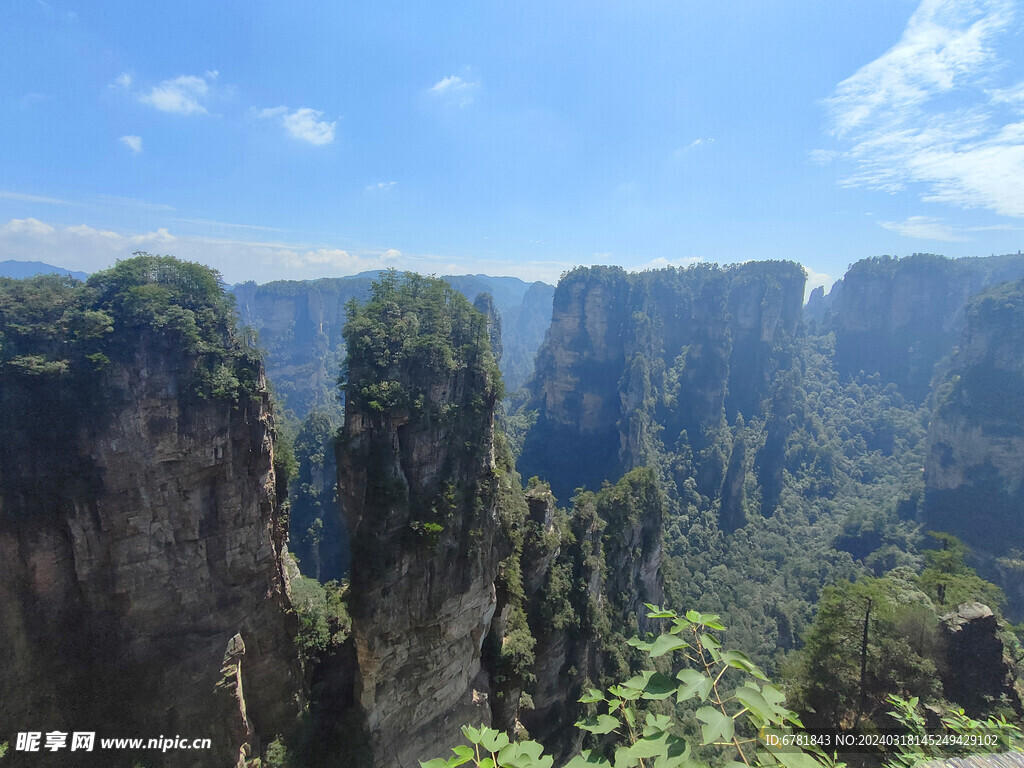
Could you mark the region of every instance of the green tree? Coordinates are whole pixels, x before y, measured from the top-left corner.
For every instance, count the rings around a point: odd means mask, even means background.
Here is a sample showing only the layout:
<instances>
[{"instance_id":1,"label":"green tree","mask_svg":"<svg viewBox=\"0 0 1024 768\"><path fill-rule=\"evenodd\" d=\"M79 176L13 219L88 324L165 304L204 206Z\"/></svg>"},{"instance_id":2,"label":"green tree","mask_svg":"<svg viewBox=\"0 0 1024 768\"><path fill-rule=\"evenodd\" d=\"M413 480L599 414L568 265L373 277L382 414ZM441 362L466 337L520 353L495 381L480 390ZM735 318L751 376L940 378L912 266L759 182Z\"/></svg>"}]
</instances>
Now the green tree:
<instances>
[{"instance_id":1,"label":"green tree","mask_svg":"<svg viewBox=\"0 0 1024 768\"><path fill-rule=\"evenodd\" d=\"M920 587L934 602L938 608L953 610L960 604L976 601L984 603L994 609L1000 608L1006 600L999 587L982 579L966 562L967 548L959 539L949 533L932 531L928 534L940 544L938 548L925 550L924 555L926 566L922 571L919 578Z\"/></svg>"},{"instance_id":2,"label":"green tree","mask_svg":"<svg viewBox=\"0 0 1024 768\"><path fill-rule=\"evenodd\" d=\"M916 649L904 631L910 617L924 623L924 632L933 633L937 619L925 596L904 579L863 577L855 582L842 582L823 591L815 619L805 639L805 645L789 663L787 673L790 683L788 702L814 726L847 729L873 728L876 715L885 711L888 695L918 696L925 700L937 699L940 691L934 662L921 652L926 644L922 639Z\"/></svg>"}]
</instances>

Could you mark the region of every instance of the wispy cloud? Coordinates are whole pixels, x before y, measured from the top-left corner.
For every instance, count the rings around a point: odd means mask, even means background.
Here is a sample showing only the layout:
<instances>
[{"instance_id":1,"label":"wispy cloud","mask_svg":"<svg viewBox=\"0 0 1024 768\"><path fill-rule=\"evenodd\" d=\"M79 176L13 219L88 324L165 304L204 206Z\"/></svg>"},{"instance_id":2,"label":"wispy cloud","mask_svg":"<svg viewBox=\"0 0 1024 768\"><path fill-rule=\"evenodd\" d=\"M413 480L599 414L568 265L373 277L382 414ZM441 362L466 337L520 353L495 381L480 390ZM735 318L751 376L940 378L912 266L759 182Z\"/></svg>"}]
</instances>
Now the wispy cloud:
<instances>
[{"instance_id":1,"label":"wispy cloud","mask_svg":"<svg viewBox=\"0 0 1024 768\"><path fill-rule=\"evenodd\" d=\"M133 80L131 74L127 72L123 72L115 78L109 87L113 89L130 90Z\"/></svg>"},{"instance_id":2,"label":"wispy cloud","mask_svg":"<svg viewBox=\"0 0 1024 768\"><path fill-rule=\"evenodd\" d=\"M206 71L203 76L183 75L163 81L139 97L139 102L152 106L161 111L186 115L193 114L204 114L208 111L202 102L209 96L212 82L218 77L218 71ZM127 88L131 86L131 78L125 73L116 79L115 83Z\"/></svg>"},{"instance_id":3,"label":"wispy cloud","mask_svg":"<svg viewBox=\"0 0 1024 768\"><path fill-rule=\"evenodd\" d=\"M999 44L1014 44L1005 34L1013 28L1015 8L1012 0L924 0L912 16L898 44L838 85L827 102L831 133L847 148L837 156L854 163L858 169L842 182L847 186L862 186L892 192L919 185L923 201L946 203L967 208L985 208L1006 216L1024 217L1024 81L1002 83L997 80L1008 73L999 52ZM833 158L823 150L811 158L826 162Z\"/></svg>"},{"instance_id":4,"label":"wispy cloud","mask_svg":"<svg viewBox=\"0 0 1024 768\"><path fill-rule=\"evenodd\" d=\"M908 217L906 220L898 222L886 221L878 222L882 227L906 237L933 240L945 242L962 242L967 239L959 234L950 226L933 217L920 215Z\"/></svg>"},{"instance_id":5,"label":"wispy cloud","mask_svg":"<svg viewBox=\"0 0 1024 768\"><path fill-rule=\"evenodd\" d=\"M168 212L177 210L174 206L164 203L155 203L135 198L103 194L95 196L94 201L103 206L109 206L114 205L127 208L131 208L149 211Z\"/></svg>"},{"instance_id":6,"label":"wispy cloud","mask_svg":"<svg viewBox=\"0 0 1024 768\"><path fill-rule=\"evenodd\" d=\"M393 187L397 184L397 181L383 181L368 185L363 189L370 192L387 190Z\"/></svg>"},{"instance_id":7,"label":"wispy cloud","mask_svg":"<svg viewBox=\"0 0 1024 768\"><path fill-rule=\"evenodd\" d=\"M336 122L328 122L321 119L323 112L309 108L300 108L291 112L285 105L261 110L256 113L258 117L263 119L278 118L287 131L293 138L318 146L330 144L335 140L335 134Z\"/></svg>"},{"instance_id":8,"label":"wispy cloud","mask_svg":"<svg viewBox=\"0 0 1024 768\"><path fill-rule=\"evenodd\" d=\"M671 160L680 160L698 148L712 144L716 140L713 138L696 138L686 145L678 148L674 150L671 156Z\"/></svg>"},{"instance_id":9,"label":"wispy cloud","mask_svg":"<svg viewBox=\"0 0 1024 768\"><path fill-rule=\"evenodd\" d=\"M436 97L450 104L460 107L465 107L473 103L480 86L480 82L468 80L456 75L451 75L443 78L430 86L429 92Z\"/></svg>"},{"instance_id":10,"label":"wispy cloud","mask_svg":"<svg viewBox=\"0 0 1024 768\"><path fill-rule=\"evenodd\" d=\"M129 149L134 154L138 154L142 152L143 146L143 141L141 137L136 135L124 135L119 138L118 141Z\"/></svg>"},{"instance_id":11,"label":"wispy cloud","mask_svg":"<svg viewBox=\"0 0 1024 768\"><path fill-rule=\"evenodd\" d=\"M882 221L878 222L882 227L906 237L933 240L945 242L967 242L971 240L970 234L978 232L1001 231L1014 231L1021 228L1005 224L964 227L953 227L936 218L922 215L908 217L902 222Z\"/></svg>"},{"instance_id":12,"label":"wispy cloud","mask_svg":"<svg viewBox=\"0 0 1024 768\"><path fill-rule=\"evenodd\" d=\"M27 202L49 204L54 204L67 205L71 203L61 199L43 196L14 192L12 191L0 190L0 198L14 200L22 202Z\"/></svg>"}]
</instances>

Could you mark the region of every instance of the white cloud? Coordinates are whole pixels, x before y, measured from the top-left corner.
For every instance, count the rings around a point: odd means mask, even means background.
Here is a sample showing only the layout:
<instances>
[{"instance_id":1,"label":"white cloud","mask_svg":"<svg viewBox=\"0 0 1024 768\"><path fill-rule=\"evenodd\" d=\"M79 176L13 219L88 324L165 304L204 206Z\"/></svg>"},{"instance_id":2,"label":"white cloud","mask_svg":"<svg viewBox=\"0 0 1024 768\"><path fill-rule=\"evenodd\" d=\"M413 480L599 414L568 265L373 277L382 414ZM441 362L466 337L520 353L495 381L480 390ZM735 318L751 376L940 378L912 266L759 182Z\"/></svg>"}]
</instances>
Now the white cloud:
<instances>
[{"instance_id":1,"label":"white cloud","mask_svg":"<svg viewBox=\"0 0 1024 768\"><path fill-rule=\"evenodd\" d=\"M269 259L292 270L307 271L311 269L320 274L346 275L374 269L379 269L387 266L386 262L395 258L390 250L384 253L354 254L344 249L326 248L319 248L300 252L293 249L281 249L269 255Z\"/></svg>"},{"instance_id":2,"label":"white cloud","mask_svg":"<svg viewBox=\"0 0 1024 768\"><path fill-rule=\"evenodd\" d=\"M184 75L164 81L152 88L149 93L139 97L139 101L154 107L161 111L188 115L186 114L207 113L205 106L200 102L210 94L210 81L216 78L217 71L205 72L203 77L191 75Z\"/></svg>"},{"instance_id":3,"label":"white cloud","mask_svg":"<svg viewBox=\"0 0 1024 768\"><path fill-rule=\"evenodd\" d=\"M466 80L456 75L451 75L441 79L429 88L429 92L451 104L461 107L465 107L473 103L475 95L479 88L479 82Z\"/></svg>"},{"instance_id":4,"label":"white cloud","mask_svg":"<svg viewBox=\"0 0 1024 768\"><path fill-rule=\"evenodd\" d=\"M823 287L828 288L835 282L835 278L826 273L816 271L811 267L803 264L807 277L805 288L804 302L806 302L812 290L818 287Z\"/></svg>"},{"instance_id":5,"label":"white cloud","mask_svg":"<svg viewBox=\"0 0 1024 768\"><path fill-rule=\"evenodd\" d=\"M37 219L29 217L24 219L12 219L0 228L0 233L5 234L39 236L52 235L55 231L53 227Z\"/></svg>"},{"instance_id":6,"label":"white cloud","mask_svg":"<svg viewBox=\"0 0 1024 768\"><path fill-rule=\"evenodd\" d=\"M355 274L362 271L392 267L430 274L455 274L478 273L517 276L528 281L541 279L552 283L573 264L557 262L487 259L474 254L463 259L450 255L412 254L392 248L343 248L330 245L296 242L291 238L259 241L256 231L250 239L208 236L171 231L163 227L140 233L80 224L72 226L56 226L34 219L14 219L0 226L0 252L8 259L31 261L40 260L67 268L91 272L108 267L138 250L170 254L182 259L206 264L220 271L229 283L249 280L304 279ZM245 229L249 225L230 225Z\"/></svg>"},{"instance_id":7,"label":"white cloud","mask_svg":"<svg viewBox=\"0 0 1024 768\"><path fill-rule=\"evenodd\" d=\"M86 238L98 238L115 242L120 242L124 240L124 236L116 232L108 230L98 230L87 225L79 225L66 227L65 231L76 236Z\"/></svg>"},{"instance_id":8,"label":"white cloud","mask_svg":"<svg viewBox=\"0 0 1024 768\"><path fill-rule=\"evenodd\" d=\"M332 143L335 138L336 122L328 122L320 119L324 112L308 108L300 108L291 113L288 107L279 106L260 110L256 115L261 118L280 118L283 125L291 137L307 142L316 146L320 146Z\"/></svg>"},{"instance_id":9,"label":"white cloud","mask_svg":"<svg viewBox=\"0 0 1024 768\"><path fill-rule=\"evenodd\" d=\"M125 90L130 90L133 80L132 76L128 72L123 72L115 78L113 82L110 85L111 88L117 88Z\"/></svg>"},{"instance_id":10,"label":"white cloud","mask_svg":"<svg viewBox=\"0 0 1024 768\"><path fill-rule=\"evenodd\" d=\"M143 141L141 137L136 135L124 135L119 138L118 141L128 148L133 154L137 154L141 153L143 146Z\"/></svg>"},{"instance_id":11,"label":"white cloud","mask_svg":"<svg viewBox=\"0 0 1024 768\"><path fill-rule=\"evenodd\" d=\"M1008 71L998 51L1006 32L1013 29L1014 5L1010 0L924 0L911 18L898 44L840 84L827 102L833 135L849 147L840 155L858 166L856 171L842 182L847 186L862 186L892 192L919 185L922 200L971 208L985 208L1006 216L1024 217L1024 82L1013 82L997 88L994 79ZM913 222L891 223L894 231L928 231L944 240L956 235L930 222ZM825 151L818 151L817 159L832 159Z\"/></svg>"},{"instance_id":12,"label":"white cloud","mask_svg":"<svg viewBox=\"0 0 1024 768\"><path fill-rule=\"evenodd\" d=\"M381 191L389 189L396 185L398 183L395 181L382 182L376 182L378 183L368 185L365 187L365 191Z\"/></svg>"}]
</instances>

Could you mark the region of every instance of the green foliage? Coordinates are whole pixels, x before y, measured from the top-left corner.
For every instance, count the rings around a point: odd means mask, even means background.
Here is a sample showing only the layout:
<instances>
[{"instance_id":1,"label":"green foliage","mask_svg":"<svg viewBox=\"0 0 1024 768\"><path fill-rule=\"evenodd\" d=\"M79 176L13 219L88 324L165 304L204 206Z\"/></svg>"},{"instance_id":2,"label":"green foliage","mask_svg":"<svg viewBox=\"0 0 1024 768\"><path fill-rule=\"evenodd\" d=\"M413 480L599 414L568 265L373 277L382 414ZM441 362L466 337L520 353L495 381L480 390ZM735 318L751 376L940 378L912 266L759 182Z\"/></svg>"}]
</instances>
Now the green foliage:
<instances>
[{"instance_id":1,"label":"green foliage","mask_svg":"<svg viewBox=\"0 0 1024 768\"><path fill-rule=\"evenodd\" d=\"M1006 601L1003 592L995 585L980 578L976 572L966 564L967 548L961 541L951 534L933 531L928 534L940 544L939 548L925 550L923 554L926 565L919 577L919 586L940 609L953 610L960 604L979 601L996 610Z\"/></svg>"},{"instance_id":2,"label":"green foliage","mask_svg":"<svg viewBox=\"0 0 1024 768\"><path fill-rule=\"evenodd\" d=\"M774 747L760 737L766 732L789 735L801 721L783 705L783 695L744 653L723 649L715 633L724 629L717 616L688 611L685 617L649 604L647 617L667 623L666 631L650 640L632 639L629 644L645 652L652 661L672 653L682 662L674 676L651 668L603 691L590 688L580 700L595 711L575 724L578 728L600 738L600 746L587 750L567 763L566 768L674 768L699 764L691 745L679 735L680 725L672 716L655 711L661 704L698 701L696 716L701 725L697 744L718 750L731 766L781 766L785 768L816 768L835 765L834 761L815 747L802 750ZM542 745L533 741L512 742L507 734L485 727L466 727L462 729L468 744L455 746L451 757L421 762L422 768L455 768L464 764L480 768L551 768L554 758L544 754Z\"/></svg>"},{"instance_id":3,"label":"green foliage","mask_svg":"<svg viewBox=\"0 0 1024 768\"><path fill-rule=\"evenodd\" d=\"M351 632L352 624L347 608L347 584L331 582L322 585L314 579L299 577L291 580L290 591L292 602L299 620L299 626L296 643L300 650L307 659L315 659L342 644Z\"/></svg>"},{"instance_id":4,"label":"green foliage","mask_svg":"<svg viewBox=\"0 0 1024 768\"><path fill-rule=\"evenodd\" d=\"M815 726L846 729L871 728L879 713L884 713L888 695L917 696L926 700L937 700L941 691L932 657L938 621L930 600L916 588L913 572L900 571L885 578L862 577L855 582L842 582L824 590L803 648L795 656L786 672L791 686L788 697L791 706L804 713Z\"/></svg>"},{"instance_id":5,"label":"green foliage","mask_svg":"<svg viewBox=\"0 0 1024 768\"><path fill-rule=\"evenodd\" d=\"M68 277L45 275L18 281L0 278L0 374L51 380L72 377L80 387L115 361L126 362L140 347L144 337L161 348L172 346L191 358L195 395L236 401L243 390L253 394L257 387L257 354L236 335L233 298L224 292L218 272L198 264L180 261L172 257L139 253L133 258L119 261L113 268L93 274L84 285Z\"/></svg>"},{"instance_id":6,"label":"green foliage","mask_svg":"<svg viewBox=\"0 0 1024 768\"><path fill-rule=\"evenodd\" d=\"M295 470L289 486L290 512L290 546L298 557L303 574L323 581L345 577L349 569L349 551L348 534L341 522L337 503L336 466L334 443L342 419L332 410L313 410L300 425L296 425L293 438Z\"/></svg>"},{"instance_id":7,"label":"green foliage","mask_svg":"<svg viewBox=\"0 0 1024 768\"><path fill-rule=\"evenodd\" d=\"M390 269L371 285L369 301L361 304L353 300L347 306L347 321L344 332L348 355L343 372L346 400L373 413L387 413L398 408L435 417L441 417L440 405L431 401L430 393L422 388L423 381L436 379L437 375L448 376L465 369L488 380L495 400L500 399L500 374L490 349L486 317L472 307L466 299L443 280L407 273L401 276ZM482 399L475 407L485 408Z\"/></svg>"},{"instance_id":8,"label":"green foliage","mask_svg":"<svg viewBox=\"0 0 1024 768\"><path fill-rule=\"evenodd\" d=\"M926 718L920 713L919 698L913 697L908 699L892 695L887 699L894 708L888 712L906 731L912 738L905 744L898 744L886 763L887 768L912 768L935 760L975 754L1001 754L1009 752L1024 752L1024 732L1019 725L1009 722L1002 716L978 720L968 717L961 708L941 717L942 731L926 728Z\"/></svg>"}]
</instances>

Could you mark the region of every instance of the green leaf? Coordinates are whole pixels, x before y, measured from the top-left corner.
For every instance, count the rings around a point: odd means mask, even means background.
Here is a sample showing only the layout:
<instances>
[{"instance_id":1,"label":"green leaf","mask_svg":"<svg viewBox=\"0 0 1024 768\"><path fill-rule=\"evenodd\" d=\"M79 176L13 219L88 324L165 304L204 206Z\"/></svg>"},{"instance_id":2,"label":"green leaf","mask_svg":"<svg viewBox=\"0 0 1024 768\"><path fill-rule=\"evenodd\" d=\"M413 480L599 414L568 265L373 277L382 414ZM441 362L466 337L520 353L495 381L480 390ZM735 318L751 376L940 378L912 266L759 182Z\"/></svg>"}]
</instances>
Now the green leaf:
<instances>
[{"instance_id":1,"label":"green leaf","mask_svg":"<svg viewBox=\"0 0 1024 768\"><path fill-rule=\"evenodd\" d=\"M669 634L662 634L654 641L648 654L653 658L659 657L669 652L689 647L688 643L680 638Z\"/></svg>"},{"instance_id":2,"label":"green leaf","mask_svg":"<svg viewBox=\"0 0 1024 768\"><path fill-rule=\"evenodd\" d=\"M630 707L625 707L623 710L623 714L626 720L630 727L635 727L636 723L636 715L634 710Z\"/></svg>"},{"instance_id":3,"label":"green leaf","mask_svg":"<svg viewBox=\"0 0 1024 768\"><path fill-rule=\"evenodd\" d=\"M592 689L588 689L588 693L583 696L579 699L579 703L594 703L604 701L604 694L599 690L591 688Z\"/></svg>"},{"instance_id":4,"label":"green leaf","mask_svg":"<svg viewBox=\"0 0 1024 768\"><path fill-rule=\"evenodd\" d=\"M420 761L421 768L447 768L447 761L442 758L435 758L429 761Z\"/></svg>"},{"instance_id":5,"label":"green leaf","mask_svg":"<svg viewBox=\"0 0 1024 768\"><path fill-rule=\"evenodd\" d=\"M710 650L716 650L721 647L721 643L711 635L704 633L700 634L700 643L706 648Z\"/></svg>"},{"instance_id":6,"label":"green leaf","mask_svg":"<svg viewBox=\"0 0 1024 768\"><path fill-rule=\"evenodd\" d=\"M677 768L682 765L690 763L691 749L689 744L683 740L673 736L669 742L668 751L666 755L660 755L654 760L653 768Z\"/></svg>"},{"instance_id":7,"label":"green leaf","mask_svg":"<svg viewBox=\"0 0 1024 768\"><path fill-rule=\"evenodd\" d=\"M487 728L484 728L481 734L480 744L489 752L498 752L510 743L509 737L506 733Z\"/></svg>"},{"instance_id":8,"label":"green leaf","mask_svg":"<svg viewBox=\"0 0 1024 768\"><path fill-rule=\"evenodd\" d=\"M703 723L701 727L703 744L707 745L719 742L728 742L733 738L735 725L733 719L716 708L706 706L698 709L695 716Z\"/></svg>"},{"instance_id":9,"label":"green leaf","mask_svg":"<svg viewBox=\"0 0 1024 768\"><path fill-rule=\"evenodd\" d=\"M752 713L763 721L774 721L776 718L776 711L774 707L766 701L758 689L744 685L737 688L734 695L738 701Z\"/></svg>"},{"instance_id":10,"label":"green leaf","mask_svg":"<svg viewBox=\"0 0 1024 768\"><path fill-rule=\"evenodd\" d=\"M712 690L713 680L696 670L687 668L680 671L676 676L683 684L678 689L676 701L680 703L698 695L701 701L705 701Z\"/></svg>"},{"instance_id":11,"label":"green leaf","mask_svg":"<svg viewBox=\"0 0 1024 768\"><path fill-rule=\"evenodd\" d=\"M706 614L702 616L702 622L706 627L717 630L724 630L727 628L719 622L720 616L716 614Z\"/></svg>"},{"instance_id":12,"label":"green leaf","mask_svg":"<svg viewBox=\"0 0 1024 768\"><path fill-rule=\"evenodd\" d=\"M664 610L659 607L652 604L644 604L649 611L647 615L648 618L662 619L673 619L677 617L677 615L674 611L665 609Z\"/></svg>"},{"instance_id":13,"label":"green leaf","mask_svg":"<svg viewBox=\"0 0 1024 768\"><path fill-rule=\"evenodd\" d=\"M496 768L494 760L490 757L486 757L479 762L479 768Z\"/></svg>"},{"instance_id":14,"label":"green leaf","mask_svg":"<svg viewBox=\"0 0 1024 768\"><path fill-rule=\"evenodd\" d=\"M761 680L768 681L767 677L746 655L739 651L732 650L722 652L720 660L731 667L742 670Z\"/></svg>"},{"instance_id":15,"label":"green leaf","mask_svg":"<svg viewBox=\"0 0 1024 768\"><path fill-rule=\"evenodd\" d=\"M584 750L581 754L576 756L565 765L564 768L611 768L611 763L602 755L593 750Z\"/></svg>"},{"instance_id":16,"label":"green leaf","mask_svg":"<svg viewBox=\"0 0 1024 768\"><path fill-rule=\"evenodd\" d=\"M550 768L553 763L553 756L543 755L543 746L537 742L528 741L519 743L511 743L500 750L498 754L498 765L507 768Z\"/></svg>"},{"instance_id":17,"label":"green leaf","mask_svg":"<svg viewBox=\"0 0 1024 768\"><path fill-rule=\"evenodd\" d=\"M693 610L688 610L685 615L686 619L694 624L698 624L702 623L703 619L702 615L698 612Z\"/></svg>"},{"instance_id":18,"label":"green leaf","mask_svg":"<svg viewBox=\"0 0 1024 768\"><path fill-rule=\"evenodd\" d=\"M643 690L642 698L646 700L662 700L667 698L675 693L677 687L674 681L670 678L656 671L646 683Z\"/></svg>"},{"instance_id":19,"label":"green leaf","mask_svg":"<svg viewBox=\"0 0 1024 768\"><path fill-rule=\"evenodd\" d=\"M822 768L822 764L810 754L799 750L780 748L767 747L768 751L786 768Z\"/></svg>"},{"instance_id":20,"label":"green leaf","mask_svg":"<svg viewBox=\"0 0 1024 768\"><path fill-rule=\"evenodd\" d=\"M587 718L576 723L576 726L584 730L601 735L609 733L616 729L619 725L618 719L609 715L599 715L595 718Z\"/></svg>"},{"instance_id":21,"label":"green leaf","mask_svg":"<svg viewBox=\"0 0 1024 768\"><path fill-rule=\"evenodd\" d=\"M637 648L645 652L649 651L653 643L648 641L642 640L637 637L634 637L627 641L628 646Z\"/></svg>"},{"instance_id":22,"label":"green leaf","mask_svg":"<svg viewBox=\"0 0 1024 768\"><path fill-rule=\"evenodd\" d=\"M454 768L465 763L474 758L475 754L474 750L468 746L464 745L458 745L451 750L455 753L446 763L447 768Z\"/></svg>"},{"instance_id":23,"label":"green leaf","mask_svg":"<svg viewBox=\"0 0 1024 768\"><path fill-rule=\"evenodd\" d=\"M463 726L462 731L467 740L474 744L479 744L481 736L480 730L469 726Z\"/></svg>"},{"instance_id":24,"label":"green leaf","mask_svg":"<svg viewBox=\"0 0 1024 768\"><path fill-rule=\"evenodd\" d=\"M669 750L669 742L673 737L667 733L662 733L654 737L644 738L638 740L631 746L630 750L633 755L640 759L646 759L660 755L667 754Z\"/></svg>"},{"instance_id":25,"label":"green leaf","mask_svg":"<svg viewBox=\"0 0 1024 768\"><path fill-rule=\"evenodd\" d=\"M622 683L622 687L639 690L643 690L649 679L653 676L654 672L650 670L646 670Z\"/></svg>"},{"instance_id":26,"label":"green leaf","mask_svg":"<svg viewBox=\"0 0 1024 768\"><path fill-rule=\"evenodd\" d=\"M677 618L673 623L673 625L669 631L670 634L678 634L692 626L692 623L682 618Z\"/></svg>"},{"instance_id":27,"label":"green leaf","mask_svg":"<svg viewBox=\"0 0 1024 768\"><path fill-rule=\"evenodd\" d=\"M665 715L658 715L651 713L646 713L645 725L642 736L647 737L653 737L660 733L668 730L672 724L671 718Z\"/></svg>"},{"instance_id":28,"label":"green leaf","mask_svg":"<svg viewBox=\"0 0 1024 768\"><path fill-rule=\"evenodd\" d=\"M762 687L762 694L766 701L767 701L774 706L781 706L785 700L785 695L777 688L773 685L767 684Z\"/></svg>"},{"instance_id":29,"label":"green leaf","mask_svg":"<svg viewBox=\"0 0 1024 768\"><path fill-rule=\"evenodd\" d=\"M631 749L625 745L615 750L613 761L614 768L631 768L639 763L640 758L633 755Z\"/></svg>"}]
</instances>

